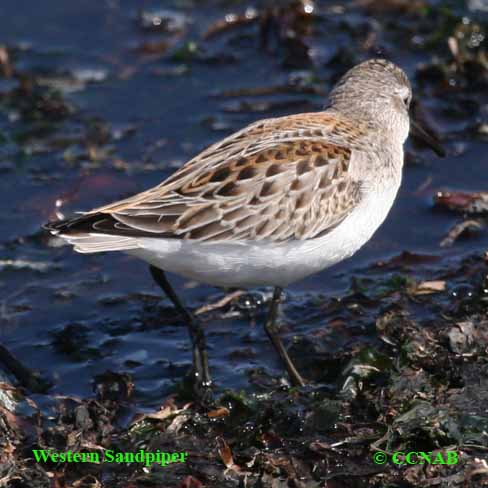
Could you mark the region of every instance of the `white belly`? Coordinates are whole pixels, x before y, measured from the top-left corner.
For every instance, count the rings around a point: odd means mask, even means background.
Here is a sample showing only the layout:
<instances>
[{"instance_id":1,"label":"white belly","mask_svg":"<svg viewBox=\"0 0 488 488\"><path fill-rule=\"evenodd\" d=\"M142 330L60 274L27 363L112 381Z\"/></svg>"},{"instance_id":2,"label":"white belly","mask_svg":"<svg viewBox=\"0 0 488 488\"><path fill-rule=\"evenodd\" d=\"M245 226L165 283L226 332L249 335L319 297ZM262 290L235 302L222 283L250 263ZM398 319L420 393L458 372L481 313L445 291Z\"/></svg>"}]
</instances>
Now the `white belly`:
<instances>
[{"instance_id":1,"label":"white belly","mask_svg":"<svg viewBox=\"0 0 488 488\"><path fill-rule=\"evenodd\" d=\"M126 252L164 270L176 273L191 279L217 286L234 287L249 287L266 285L285 286L337 263L352 255L367 242L386 217L395 199L400 181L381 190L375 190L365 196L358 207L337 227L325 236L315 239L282 243L251 242L247 241L211 243L148 238L139 239L141 248Z\"/></svg>"}]
</instances>

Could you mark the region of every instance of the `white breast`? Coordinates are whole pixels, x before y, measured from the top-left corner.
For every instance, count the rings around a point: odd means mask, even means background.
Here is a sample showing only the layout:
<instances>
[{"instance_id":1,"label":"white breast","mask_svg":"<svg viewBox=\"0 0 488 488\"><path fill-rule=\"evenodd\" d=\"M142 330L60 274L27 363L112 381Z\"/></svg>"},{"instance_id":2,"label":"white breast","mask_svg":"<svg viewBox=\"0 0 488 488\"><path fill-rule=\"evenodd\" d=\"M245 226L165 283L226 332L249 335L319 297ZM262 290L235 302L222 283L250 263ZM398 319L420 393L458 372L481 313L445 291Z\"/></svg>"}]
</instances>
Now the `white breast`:
<instances>
[{"instance_id":1,"label":"white breast","mask_svg":"<svg viewBox=\"0 0 488 488\"><path fill-rule=\"evenodd\" d=\"M131 250L126 252L166 271L177 273L185 277L216 286L239 287L249 287L267 285L284 286L335 264L352 255L367 242L386 217L395 199L400 183L400 178L389 183L368 191L358 207L337 227L325 236L315 239L282 243L250 242L251 241L211 243L165 239L143 238L139 240L140 249Z\"/></svg>"}]
</instances>

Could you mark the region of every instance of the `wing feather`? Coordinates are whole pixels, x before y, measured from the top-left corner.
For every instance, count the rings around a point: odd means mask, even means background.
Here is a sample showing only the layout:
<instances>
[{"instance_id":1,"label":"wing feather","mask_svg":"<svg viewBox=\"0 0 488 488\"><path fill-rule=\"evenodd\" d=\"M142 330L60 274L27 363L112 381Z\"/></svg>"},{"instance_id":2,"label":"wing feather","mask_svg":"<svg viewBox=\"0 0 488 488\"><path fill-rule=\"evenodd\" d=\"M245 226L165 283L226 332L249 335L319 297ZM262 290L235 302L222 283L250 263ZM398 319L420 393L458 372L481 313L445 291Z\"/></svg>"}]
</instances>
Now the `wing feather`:
<instances>
[{"instance_id":1,"label":"wing feather","mask_svg":"<svg viewBox=\"0 0 488 488\"><path fill-rule=\"evenodd\" d=\"M315 238L332 230L349 215L361 200L361 181L357 180L354 162L360 146L362 128L355 126L333 115L323 112L262 121L252 125L212 146L193 159L158 186L129 198L88 212L84 216L57 226L56 231L60 233L101 233L134 237L147 236L205 241L265 240L277 242Z\"/></svg>"}]
</instances>

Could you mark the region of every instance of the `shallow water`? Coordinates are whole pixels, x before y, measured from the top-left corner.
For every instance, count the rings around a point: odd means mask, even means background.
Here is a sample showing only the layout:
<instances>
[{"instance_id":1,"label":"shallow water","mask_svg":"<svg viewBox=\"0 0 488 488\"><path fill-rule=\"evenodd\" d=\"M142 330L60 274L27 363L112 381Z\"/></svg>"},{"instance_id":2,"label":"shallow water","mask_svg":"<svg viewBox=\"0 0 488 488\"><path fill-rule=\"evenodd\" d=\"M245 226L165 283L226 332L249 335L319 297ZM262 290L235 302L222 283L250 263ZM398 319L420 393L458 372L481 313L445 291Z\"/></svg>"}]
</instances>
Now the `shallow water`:
<instances>
[{"instance_id":1,"label":"shallow water","mask_svg":"<svg viewBox=\"0 0 488 488\"><path fill-rule=\"evenodd\" d=\"M211 24L230 11L243 12L247 2L226 5L216 2L198 2L198 7L184 1L144 2L144 8L159 7L183 14L189 23L176 35L143 32L137 19L139 1L87 0L82 2L2 0L0 15L5 20L0 41L8 46L20 46L15 62L18 69L57 75L70 72L92 80L76 92L73 81L67 82L65 98L79 109L62 123L56 133L61 139L83 131L87 120L96 119L110 123L111 140L98 148L112 147L112 153L94 162L79 154L87 151L78 144L42 148L42 136L21 144L17 141L31 126L16 119L16 108L4 109L0 115L0 129L7 140L0 148L1 163L0 258L45 264L47 270L0 268L1 341L27 365L54 379L53 394L89 396L93 377L106 370L130 372L136 385L136 399L141 408L158 405L163 395L186 372L191 357L186 329L173 315L167 301L157 302L159 292L143 263L122 254L77 255L69 247L53 248L39 231L40 226L55 215L55 200L63 199L60 211L65 215L129 195L156 184L202 148L229 133L259 118L321 108L323 97L317 94L274 94L263 98L268 101L298 101L295 105L261 113L230 110L237 99L212 96L217 91L285 84L294 70L281 67L280 55L259 48L255 26L202 42L201 36ZM433 208L432 197L439 190L484 190L486 185L486 141L463 130L486 115L486 93L477 110L455 117L449 113L448 94L432 94L427 87L419 93L431 121L440 134L446 134L449 156L441 160L428 151L410 146L402 188L388 219L368 244L349 261L297 283L288 290L284 312L288 321L287 336L311 333L328 326L316 307L330 296L342 296L350 286L352 277L374 262L406 251L456 257L486 248L488 238L484 233L459 241L451 248L441 249L439 243L459 217ZM250 368L265 367L276 374L280 367L260 326L263 315L261 308L249 314L244 307L229 316L205 322L213 375L221 387L253 388L245 374ZM331 86L331 77L344 72L340 65L329 62L339 49L350 44L352 32L341 27L343 22L368 30L371 20L365 12L348 5L345 13L335 13L330 2L315 2L323 15L309 41L313 47L315 69L325 93ZM431 61L432 53L424 50L410 51L395 44L395 32L387 28L381 31L380 46L412 76L418 63ZM221 291L173 277L174 284L192 308L222 297ZM171 60L169 55L191 38L207 48L207 60L187 62L188 71L181 75L173 72L186 63ZM175 45L162 55L144 56L136 49L142 43L164 40ZM269 290L258 290L257 296L269 297ZM224 58L224 54L237 57L232 63ZM372 55L368 52L360 52L359 60ZM263 97L242 97L254 102ZM459 101L458 110L468 112Z\"/></svg>"}]
</instances>

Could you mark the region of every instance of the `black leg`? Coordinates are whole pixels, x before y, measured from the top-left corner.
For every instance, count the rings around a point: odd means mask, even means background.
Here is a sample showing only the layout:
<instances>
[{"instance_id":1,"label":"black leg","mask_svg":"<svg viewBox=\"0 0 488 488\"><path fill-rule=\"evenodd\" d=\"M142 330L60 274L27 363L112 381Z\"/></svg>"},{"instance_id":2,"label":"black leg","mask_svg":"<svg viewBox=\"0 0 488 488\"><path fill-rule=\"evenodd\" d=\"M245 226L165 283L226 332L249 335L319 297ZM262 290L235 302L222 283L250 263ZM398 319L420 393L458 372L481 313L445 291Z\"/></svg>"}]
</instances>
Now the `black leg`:
<instances>
[{"instance_id":1,"label":"black leg","mask_svg":"<svg viewBox=\"0 0 488 488\"><path fill-rule=\"evenodd\" d=\"M295 386L304 386L305 382L293 364L280 338L276 325L276 320L279 304L281 300L282 289L279 287L275 287L271 304L270 305L269 312L264 327L267 334L274 346L285 366L292 383Z\"/></svg>"},{"instance_id":2,"label":"black leg","mask_svg":"<svg viewBox=\"0 0 488 488\"><path fill-rule=\"evenodd\" d=\"M192 343L193 369L193 374L195 381L195 385L198 390L210 387L212 383L209 371L205 337L202 329L198 322L191 313L187 310L179 299L166 277L165 272L151 265L150 270L152 276L155 281L161 288L172 302L178 311L186 320Z\"/></svg>"}]
</instances>

